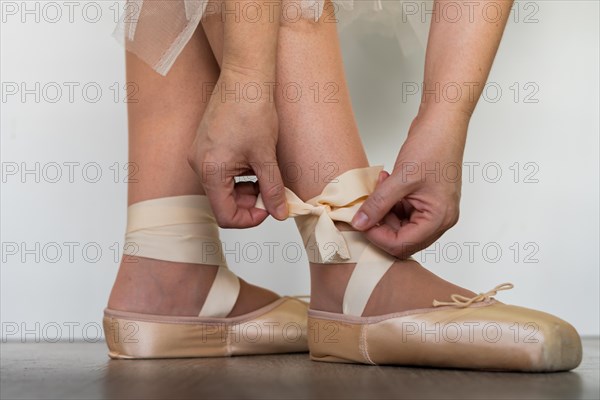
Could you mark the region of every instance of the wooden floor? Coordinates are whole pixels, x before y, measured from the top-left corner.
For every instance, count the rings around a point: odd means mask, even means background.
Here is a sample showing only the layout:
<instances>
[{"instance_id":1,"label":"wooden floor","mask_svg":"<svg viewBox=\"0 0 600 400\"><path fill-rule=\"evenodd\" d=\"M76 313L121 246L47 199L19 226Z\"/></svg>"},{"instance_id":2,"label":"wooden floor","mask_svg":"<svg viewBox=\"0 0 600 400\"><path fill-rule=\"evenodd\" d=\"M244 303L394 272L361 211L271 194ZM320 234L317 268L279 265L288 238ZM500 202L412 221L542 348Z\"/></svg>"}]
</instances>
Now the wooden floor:
<instances>
[{"instance_id":1,"label":"wooden floor","mask_svg":"<svg viewBox=\"0 0 600 400\"><path fill-rule=\"evenodd\" d=\"M251 399L302 399L306 398L343 399L416 399L540 399L553 398L576 399L599 399L599 338L585 338L584 360L581 366L573 372L548 374L497 373L415 368L362 366L311 362L306 354L205 359L167 360L112 361L107 358L104 343L25 343L2 343L1 348L0 399L192 399L246 398Z\"/></svg>"}]
</instances>

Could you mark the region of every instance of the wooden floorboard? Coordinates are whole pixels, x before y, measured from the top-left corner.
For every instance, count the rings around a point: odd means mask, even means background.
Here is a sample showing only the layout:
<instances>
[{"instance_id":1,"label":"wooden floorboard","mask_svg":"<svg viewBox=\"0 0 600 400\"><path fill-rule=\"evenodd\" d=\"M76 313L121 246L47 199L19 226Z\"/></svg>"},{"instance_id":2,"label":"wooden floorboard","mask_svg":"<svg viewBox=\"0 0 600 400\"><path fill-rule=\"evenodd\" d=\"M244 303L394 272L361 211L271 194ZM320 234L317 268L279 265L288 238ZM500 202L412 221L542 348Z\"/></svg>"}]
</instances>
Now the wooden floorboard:
<instances>
[{"instance_id":1,"label":"wooden floorboard","mask_svg":"<svg viewBox=\"0 0 600 400\"><path fill-rule=\"evenodd\" d=\"M1 343L0 398L5 399L279 399L545 399L553 398L576 399L599 399L599 338L585 338L584 343L584 362L573 372L545 374L499 373L400 367L380 367L310 362L306 354L202 359L116 361L108 359L104 343Z\"/></svg>"}]
</instances>

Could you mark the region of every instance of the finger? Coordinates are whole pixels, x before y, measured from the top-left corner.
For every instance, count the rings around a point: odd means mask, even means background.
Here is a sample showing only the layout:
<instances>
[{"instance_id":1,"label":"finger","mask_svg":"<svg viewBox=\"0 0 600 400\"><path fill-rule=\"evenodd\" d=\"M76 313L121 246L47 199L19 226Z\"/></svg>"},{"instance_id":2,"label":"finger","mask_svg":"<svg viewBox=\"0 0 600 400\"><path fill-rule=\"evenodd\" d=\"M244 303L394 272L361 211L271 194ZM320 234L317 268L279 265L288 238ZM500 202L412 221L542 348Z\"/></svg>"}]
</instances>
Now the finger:
<instances>
[{"instance_id":1,"label":"finger","mask_svg":"<svg viewBox=\"0 0 600 400\"><path fill-rule=\"evenodd\" d=\"M402 203L398 203L392 208L393 212L386 213L386 216L379 222L389 225L393 229L397 231L402 225L400 218L395 213L396 208ZM391 175L386 171L381 171L378 176L377 185L381 183Z\"/></svg>"},{"instance_id":2,"label":"finger","mask_svg":"<svg viewBox=\"0 0 600 400\"><path fill-rule=\"evenodd\" d=\"M227 177L222 180L218 178L210 178L204 185L206 194L210 203L218 225L223 228L246 228L259 225L268 215L265 211L253 207L251 208L240 207L236 201L235 186L233 177Z\"/></svg>"},{"instance_id":3,"label":"finger","mask_svg":"<svg viewBox=\"0 0 600 400\"><path fill-rule=\"evenodd\" d=\"M440 231L441 223L429 219L420 214L415 217L413 213L413 219L396 230L389 224L385 223L372 228L365 232L367 239L380 248L400 258L406 258L430 245L441 236Z\"/></svg>"},{"instance_id":4,"label":"finger","mask_svg":"<svg viewBox=\"0 0 600 400\"><path fill-rule=\"evenodd\" d=\"M400 201L404 195L400 186L392 179L387 178L377 185L375 189L362 205L352 220L352 224L354 228L360 231L365 231L380 222L396 203Z\"/></svg>"},{"instance_id":5,"label":"finger","mask_svg":"<svg viewBox=\"0 0 600 400\"><path fill-rule=\"evenodd\" d=\"M256 195L246 194L236 194L236 203L238 207L246 209L250 209L255 208L257 197Z\"/></svg>"},{"instance_id":6,"label":"finger","mask_svg":"<svg viewBox=\"0 0 600 400\"><path fill-rule=\"evenodd\" d=\"M240 207L248 209L255 208L256 203L259 192L260 194L258 183L256 182L239 182L235 184L235 197L238 207Z\"/></svg>"},{"instance_id":7,"label":"finger","mask_svg":"<svg viewBox=\"0 0 600 400\"><path fill-rule=\"evenodd\" d=\"M239 182L235 183L234 187L236 194L241 195L252 195L256 198L260 192L258 184L255 182L251 182L247 181L245 182Z\"/></svg>"},{"instance_id":8,"label":"finger","mask_svg":"<svg viewBox=\"0 0 600 400\"><path fill-rule=\"evenodd\" d=\"M276 161L261 163L261 165L265 166L262 171L254 171L257 175L261 195L268 213L278 220L285 220L288 216L288 210L287 201L285 193L285 189L279 168Z\"/></svg>"},{"instance_id":9,"label":"finger","mask_svg":"<svg viewBox=\"0 0 600 400\"><path fill-rule=\"evenodd\" d=\"M377 185L378 185L381 183L391 175L386 171L385 172L384 170L380 172L378 176Z\"/></svg>"},{"instance_id":10,"label":"finger","mask_svg":"<svg viewBox=\"0 0 600 400\"><path fill-rule=\"evenodd\" d=\"M387 214L386 215L382 221L382 224L388 225L390 227L394 230L397 231L402 227L402 222L400 218L393 212L391 212Z\"/></svg>"}]
</instances>

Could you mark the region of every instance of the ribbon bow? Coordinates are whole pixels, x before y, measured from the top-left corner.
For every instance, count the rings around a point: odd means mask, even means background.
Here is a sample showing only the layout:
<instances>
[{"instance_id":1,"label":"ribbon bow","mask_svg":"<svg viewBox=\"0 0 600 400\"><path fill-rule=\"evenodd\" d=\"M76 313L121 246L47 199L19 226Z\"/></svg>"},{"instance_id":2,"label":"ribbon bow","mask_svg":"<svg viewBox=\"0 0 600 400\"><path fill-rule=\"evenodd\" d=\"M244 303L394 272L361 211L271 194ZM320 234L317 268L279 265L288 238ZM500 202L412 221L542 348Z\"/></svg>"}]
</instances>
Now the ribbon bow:
<instances>
[{"instance_id":1,"label":"ribbon bow","mask_svg":"<svg viewBox=\"0 0 600 400\"><path fill-rule=\"evenodd\" d=\"M286 195L290 217L295 217L307 251L312 244L316 246L320 260L308 251L309 258L312 262L329 263L339 260L349 260L352 256L345 238L335 225L334 221L351 223L353 217L370 193L372 193L376 185L379 172L383 169L382 166L354 169L346 172L327 184L321 194L305 202L300 199L295 193L286 188ZM264 202L259 194L255 207L265 209Z\"/></svg>"},{"instance_id":2,"label":"ribbon bow","mask_svg":"<svg viewBox=\"0 0 600 400\"><path fill-rule=\"evenodd\" d=\"M461 308L466 308L474 303L479 302L490 299L490 297L495 296L497 293L499 291L512 289L515 286L511 283L505 283L498 285L489 291L485 293L481 293L475 297L469 298L461 295L455 294L451 295L451 302L443 302L436 300L433 301L433 307L444 306L455 306Z\"/></svg>"}]
</instances>

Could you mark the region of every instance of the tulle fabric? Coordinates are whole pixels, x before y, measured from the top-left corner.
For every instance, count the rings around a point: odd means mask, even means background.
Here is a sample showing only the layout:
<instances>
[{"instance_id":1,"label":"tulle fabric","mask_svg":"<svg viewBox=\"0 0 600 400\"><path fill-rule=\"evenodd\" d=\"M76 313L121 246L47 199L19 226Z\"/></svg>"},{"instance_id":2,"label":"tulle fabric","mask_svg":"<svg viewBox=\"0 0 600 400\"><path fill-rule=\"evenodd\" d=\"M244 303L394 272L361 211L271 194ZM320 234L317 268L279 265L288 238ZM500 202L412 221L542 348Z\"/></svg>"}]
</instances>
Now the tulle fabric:
<instances>
[{"instance_id":1,"label":"tulle fabric","mask_svg":"<svg viewBox=\"0 0 600 400\"><path fill-rule=\"evenodd\" d=\"M204 16L220 12L220 4L206 0L127 0L124 6L122 16L119 21L113 35L127 50L135 54L161 75L166 75L189 40ZM315 20L325 18L332 22L337 21L340 30L360 20L360 30L366 33L374 33L397 38L403 53L408 54L418 49L424 48L427 40L428 24L421 20L421 13L415 13L414 9L405 7L404 3L410 3L400 0L332 0L336 14L331 13L331 7L324 7L324 0L293 0L292 7L286 8L285 17L289 19L304 18ZM427 0L417 3L422 6L434 0Z\"/></svg>"}]
</instances>

